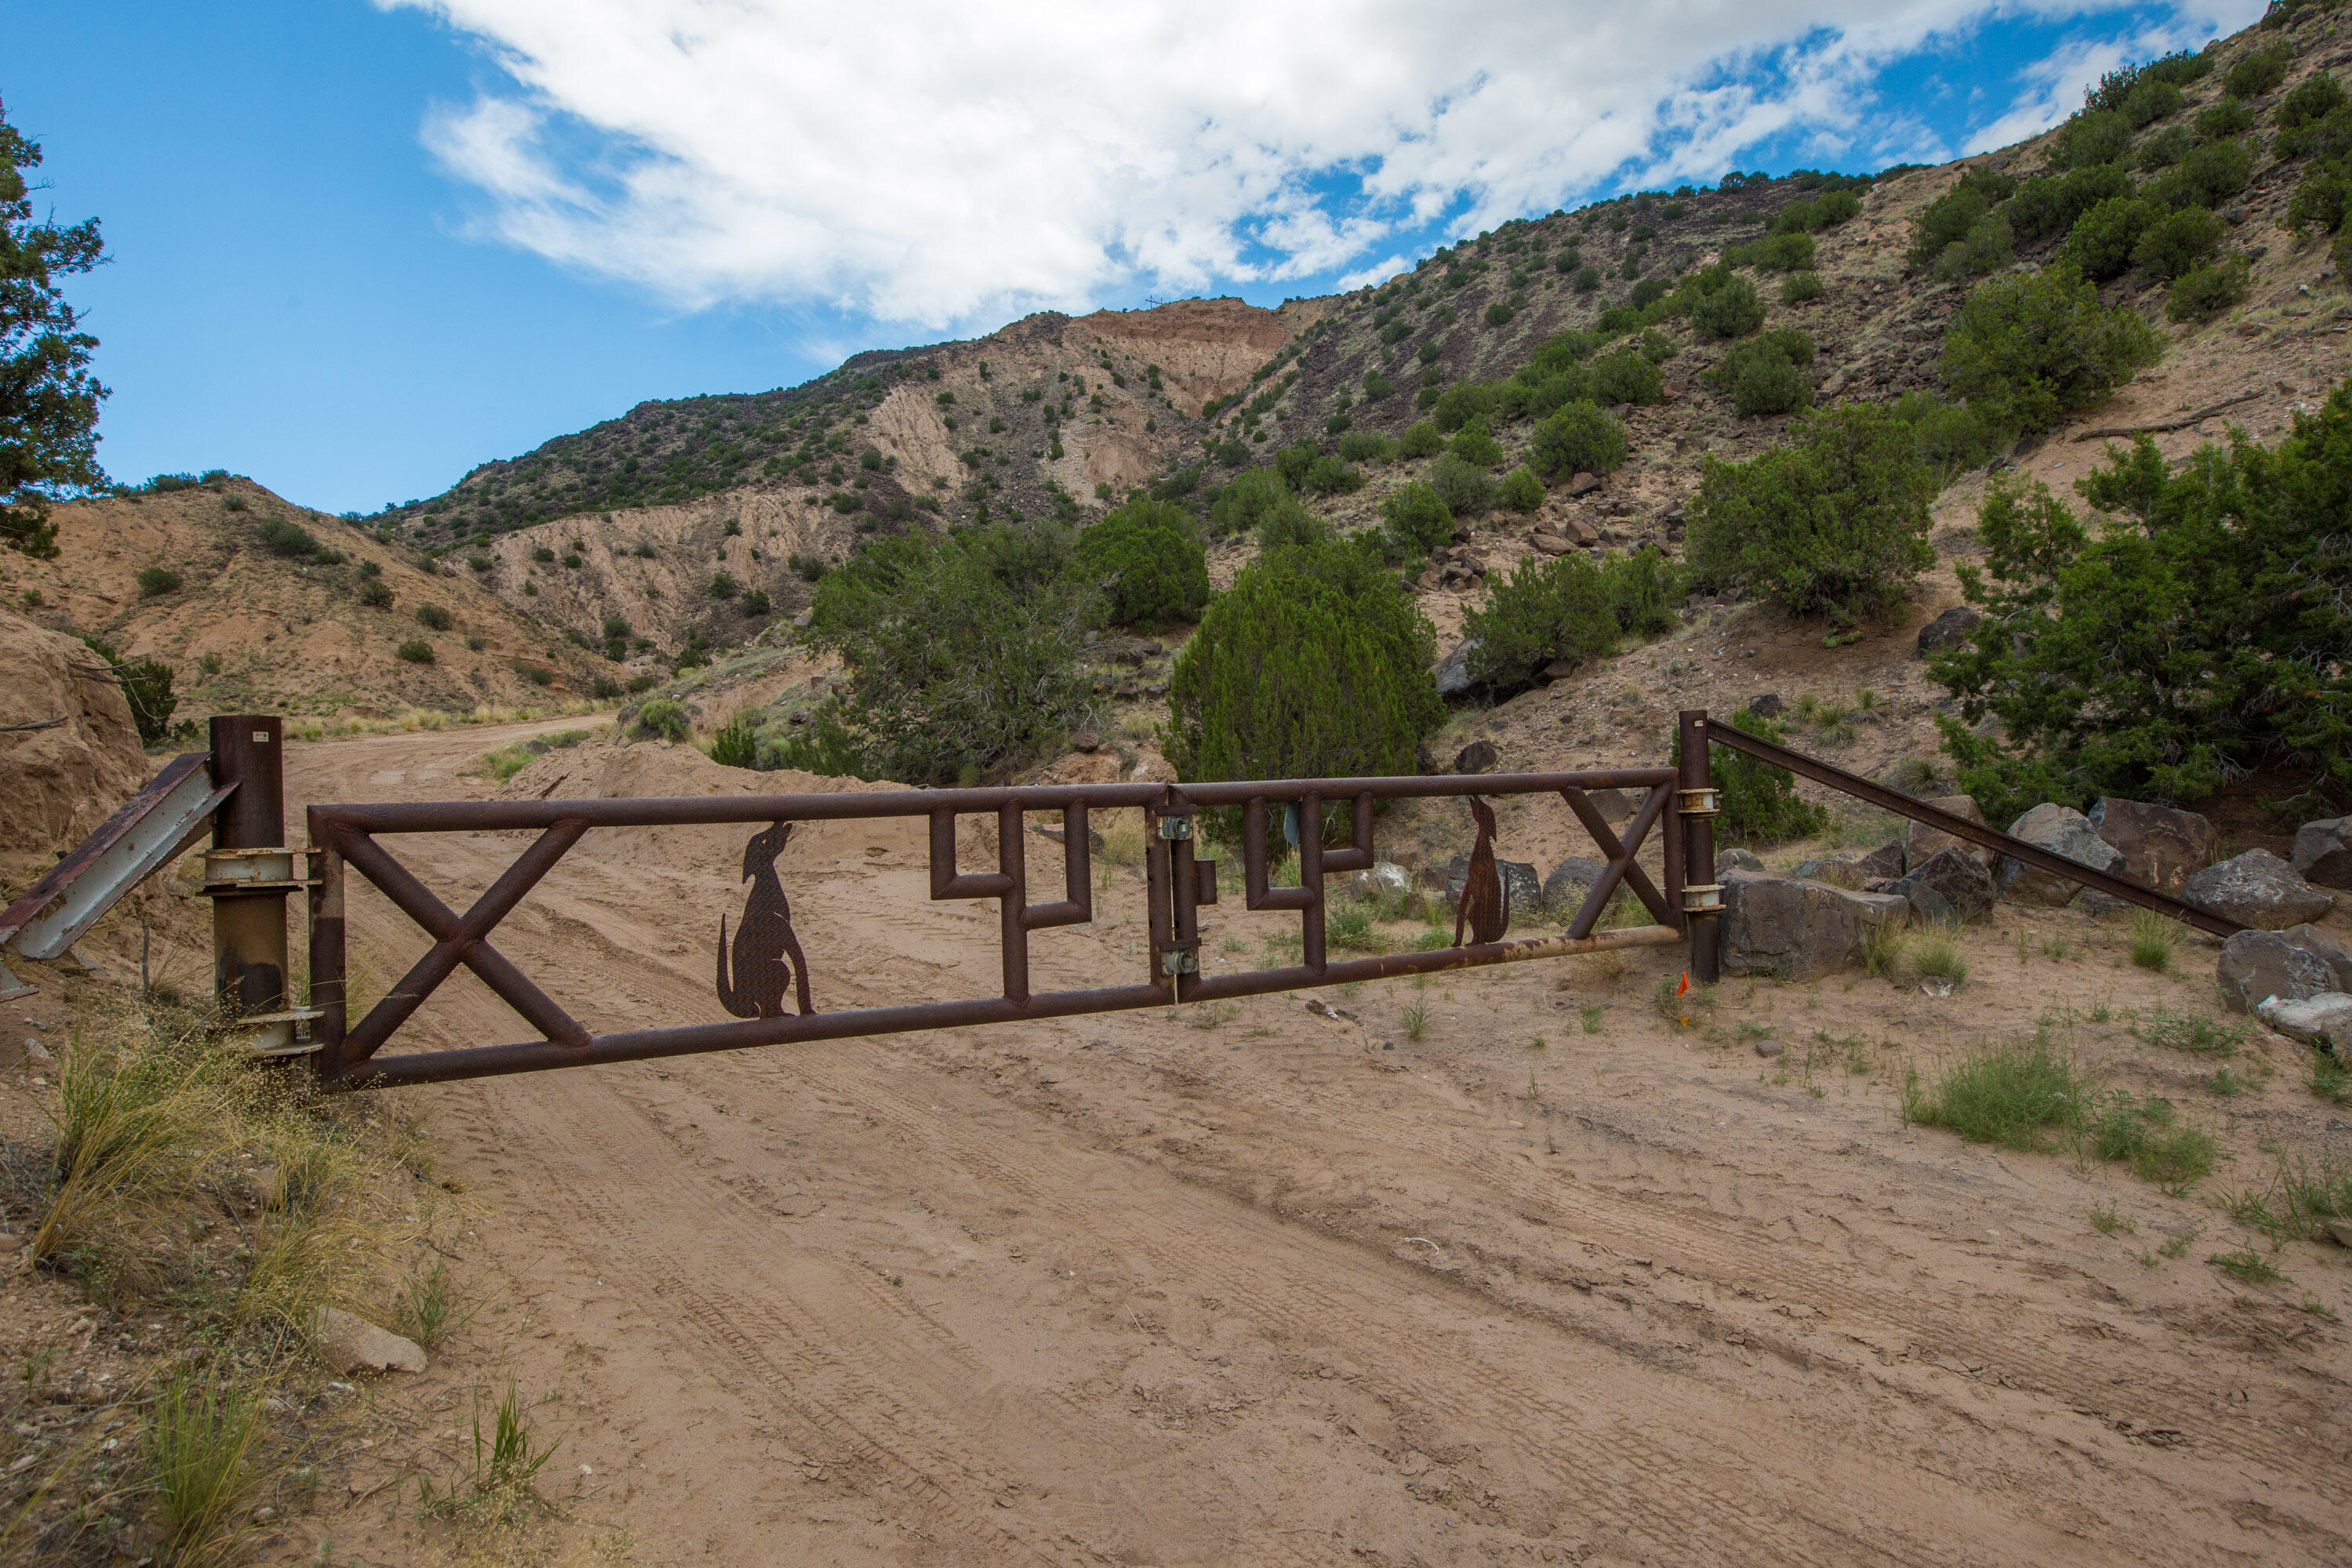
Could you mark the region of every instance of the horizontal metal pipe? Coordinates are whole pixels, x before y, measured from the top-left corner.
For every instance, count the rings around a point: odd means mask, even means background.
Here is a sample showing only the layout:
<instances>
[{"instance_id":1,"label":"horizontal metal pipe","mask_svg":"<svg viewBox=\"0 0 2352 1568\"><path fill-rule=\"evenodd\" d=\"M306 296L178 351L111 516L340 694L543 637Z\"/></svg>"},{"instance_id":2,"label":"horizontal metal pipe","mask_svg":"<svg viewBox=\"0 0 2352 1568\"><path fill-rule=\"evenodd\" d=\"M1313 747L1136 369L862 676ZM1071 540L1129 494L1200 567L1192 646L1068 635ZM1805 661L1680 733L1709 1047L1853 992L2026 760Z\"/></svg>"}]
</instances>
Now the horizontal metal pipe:
<instances>
[{"instance_id":1,"label":"horizontal metal pipe","mask_svg":"<svg viewBox=\"0 0 2352 1568\"><path fill-rule=\"evenodd\" d=\"M1704 719L1700 722L1708 739L1929 826L2122 900L2157 911L2207 933L2226 938L2246 929L2235 921L2196 907L2160 891L2070 859L2042 847L1739 730L1720 720Z\"/></svg>"},{"instance_id":2,"label":"horizontal metal pipe","mask_svg":"<svg viewBox=\"0 0 2352 1568\"><path fill-rule=\"evenodd\" d=\"M1175 993L1168 985L1142 984L1036 994L1022 1005L999 997L638 1031L593 1037L583 1046L565 1047L541 1042L387 1056L354 1064L338 1087L373 1088L493 1076L548 1069L948 1027L1014 1022L1173 1005Z\"/></svg>"},{"instance_id":3,"label":"horizontal metal pipe","mask_svg":"<svg viewBox=\"0 0 2352 1568\"><path fill-rule=\"evenodd\" d=\"M1146 984L1037 994L1024 1006L1000 997L596 1036L583 1047L560 1047L541 1042L390 1056L353 1064L340 1088L380 1088L892 1033L1035 1020L1174 1005L1174 994L1167 985ZM1192 999L1207 1000L1591 952L1608 949L1676 945L1681 934L1663 926L1602 931L1586 939L1537 938L1423 952L1382 955L1329 963L1318 973L1301 967L1202 978Z\"/></svg>"},{"instance_id":4,"label":"horizontal metal pipe","mask_svg":"<svg viewBox=\"0 0 2352 1568\"><path fill-rule=\"evenodd\" d=\"M1009 805L1024 811L1057 811L1082 805L1100 809L1162 805L1179 801L1214 805L1243 804L1252 798L1286 801L1366 795L1379 799L1546 793L1566 788L1650 787L1675 779L1673 769L1647 768L1557 773L1234 782L1178 785L1141 784L848 792L823 795L572 799L322 805L312 808L321 826L374 835L426 832L547 829L562 820L579 820L593 827L693 826L788 820L807 821L927 817L938 813L997 813Z\"/></svg>"}]
</instances>

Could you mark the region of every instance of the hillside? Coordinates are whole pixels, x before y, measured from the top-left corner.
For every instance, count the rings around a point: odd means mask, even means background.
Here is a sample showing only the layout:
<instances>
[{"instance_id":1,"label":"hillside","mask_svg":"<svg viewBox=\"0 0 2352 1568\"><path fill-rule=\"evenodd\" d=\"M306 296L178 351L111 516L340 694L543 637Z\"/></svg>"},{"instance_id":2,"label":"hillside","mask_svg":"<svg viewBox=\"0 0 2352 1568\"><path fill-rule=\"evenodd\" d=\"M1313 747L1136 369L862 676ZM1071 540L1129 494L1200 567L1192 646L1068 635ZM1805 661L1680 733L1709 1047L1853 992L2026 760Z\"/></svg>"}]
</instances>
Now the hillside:
<instances>
[{"instance_id":1,"label":"hillside","mask_svg":"<svg viewBox=\"0 0 2352 1568\"><path fill-rule=\"evenodd\" d=\"M564 642L547 622L527 616L454 566L429 562L338 519L298 506L247 480L223 476L188 488L95 500L56 509L60 554L52 562L0 553L0 595L43 626L106 641L122 658L156 658L173 668L181 721L215 712L259 710L331 720L383 719L416 708L464 713L480 706L541 706L591 698L610 667ZM430 651L429 663L398 657L410 642ZM419 623L426 606L446 613L444 626Z\"/></svg>"}]
</instances>

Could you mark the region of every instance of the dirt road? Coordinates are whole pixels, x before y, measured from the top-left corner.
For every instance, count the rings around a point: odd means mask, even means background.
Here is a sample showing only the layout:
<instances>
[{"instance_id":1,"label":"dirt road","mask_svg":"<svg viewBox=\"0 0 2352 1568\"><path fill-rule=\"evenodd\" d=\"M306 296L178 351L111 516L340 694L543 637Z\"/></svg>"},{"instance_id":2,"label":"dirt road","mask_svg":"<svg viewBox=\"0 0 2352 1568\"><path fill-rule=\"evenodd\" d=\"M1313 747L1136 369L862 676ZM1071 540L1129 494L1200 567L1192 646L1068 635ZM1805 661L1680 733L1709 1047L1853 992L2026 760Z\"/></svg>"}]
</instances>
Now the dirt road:
<instances>
[{"instance_id":1,"label":"dirt road","mask_svg":"<svg viewBox=\"0 0 2352 1568\"><path fill-rule=\"evenodd\" d=\"M1900 1121L1900 1075L1974 1037L2048 1027L2121 1082L2164 1089L2217 1128L2231 1158L2204 1189L2259 1185L2273 1145L2352 1157L2292 1063L2226 1103L2122 1032L2130 1009L2210 1005L2210 952L2168 979L2113 962L2116 938L2080 915L2038 911L2026 924L2071 942L2059 960L2014 939L2015 916L1966 938L1974 978L1948 999L1845 977L1810 985L1727 984L1700 1030L1670 1030L1647 1000L1663 953L1614 978L1548 963L1328 997L1362 1022L1309 1016L1297 999L699 1058L412 1090L480 1217L461 1268L481 1302L467 1354L541 1394L570 1538L632 1561L748 1563L2339 1563L2352 1557L2352 1440L2347 1440L2347 1254L2290 1242L2277 1286L2245 1287L2204 1261L2241 1240L2201 1193L2172 1199L2114 1167L1980 1149ZM498 934L499 948L593 1025L713 1019L711 942L739 903L740 829L592 834ZM993 990L993 905L929 905L914 832L841 824L797 837L781 866L822 1009ZM516 733L473 729L297 747L289 803L486 795L473 762ZM747 790L756 777L646 747L587 747L538 763L511 787L627 784ZM340 1561L406 1562L442 1549L391 1487L331 1517ZM1115 916L1040 944L1047 969L1116 980L1140 967L1139 897L1122 883ZM400 856L457 908L514 857L518 836L402 839ZM501 1003L461 975L403 1034L409 1048L527 1037ZM380 987L425 944L381 899L353 893L356 984ZM1280 916L1225 916L1210 942L1236 931L1274 931ZM2130 1232L2094 1229L2092 1207L2113 1203Z\"/></svg>"}]
</instances>

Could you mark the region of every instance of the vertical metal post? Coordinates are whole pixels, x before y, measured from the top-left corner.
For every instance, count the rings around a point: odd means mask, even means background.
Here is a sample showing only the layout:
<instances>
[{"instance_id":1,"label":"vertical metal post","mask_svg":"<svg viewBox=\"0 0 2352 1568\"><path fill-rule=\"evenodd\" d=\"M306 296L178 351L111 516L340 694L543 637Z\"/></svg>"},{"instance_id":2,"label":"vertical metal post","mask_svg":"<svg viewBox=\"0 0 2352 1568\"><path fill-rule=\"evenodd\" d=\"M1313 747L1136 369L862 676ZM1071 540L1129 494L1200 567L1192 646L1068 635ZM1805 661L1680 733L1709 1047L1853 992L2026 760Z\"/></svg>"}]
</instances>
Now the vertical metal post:
<instances>
[{"instance_id":1,"label":"vertical metal post","mask_svg":"<svg viewBox=\"0 0 2352 1568\"><path fill-rule=\"evenodd\" d=\"M293 1005L288 984L289 953L284 885L272 888L213 896L216 1000L223 1020L287 1011ZM215 814L214 846L217 850L284 847L282 723L278 716L215 716L210 722L210 770L215 787L235 784L236 790Z\"/></svg>"},{"instance_id":2,"label":"vertical metal post","mask_svg":"<svg viewBox=\"0 0 2352 1568\"><path fill-rule=\"evenodd\" d=\"M1682 875L1686 888L1711 888L1716 883L1713 812L1685 809L1712 789L1706 711L1688 709L1678 713L1679 764L1677 826L1683 837ZM1706 984L1719 981L1719 908L1690 910L1685 915L1692 977Z\"/></svg>"},{"instance_id":3,"label":"vertical metal post","mask_svg":"<svg viewBox=\"0 0 2352 1568\"><path fill-rule=\"evenodd\" d=\"M311 830L310 874L314 880L309 891L309 943L311 1005L322 1013L313 1023L313 1038L319 1043L315 1066L321 1084L336 1083L344 1069L344 1038L347 1023L346 964L343 861L331 840L322 841L313 823Z\"/></svg>"}]
</instances>

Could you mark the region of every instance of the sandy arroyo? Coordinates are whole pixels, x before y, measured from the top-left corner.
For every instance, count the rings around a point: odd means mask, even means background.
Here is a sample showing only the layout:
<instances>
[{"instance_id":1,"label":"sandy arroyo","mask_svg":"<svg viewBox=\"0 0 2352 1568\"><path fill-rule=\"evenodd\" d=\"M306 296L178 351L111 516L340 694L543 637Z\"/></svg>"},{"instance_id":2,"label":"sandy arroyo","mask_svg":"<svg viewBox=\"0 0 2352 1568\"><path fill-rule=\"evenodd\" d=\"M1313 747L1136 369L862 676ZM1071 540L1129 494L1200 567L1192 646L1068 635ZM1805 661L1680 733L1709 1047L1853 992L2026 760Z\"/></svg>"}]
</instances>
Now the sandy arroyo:
<instances>
[{"instance_id":1,"label":"sandy arroyo","mask_svg":"<svg viewBox=\"0 0 2352 1568\"><path fill-rule=\"evenodd\" d=\"M338 1563L432 1562L480 1550L416 1519L413 1476L452 1467L469 1397L515 1381L562 1447L546 1476L563 1560L750 1563L2324 1563L2352 1560L2346 1330L2352 1280L2343 1250L2288 1242L2276 1286L2242 1286L2205 1260L2246 1240L2205 1195L2263 1184L2275 1149L2352 1158L2352 1129L2306 1091L2292 1047L2257 1035L2234 1099L2199 1088L2207 1063L2145 1047L2125 1031L2136 1010L2211 1006L2211 950L2186 948L2179 978L2123 963L2118 922L2014 910L1965 937L1972 979L1948 999L1851 975L1806 985L1727 984L1699 1030L1671 1030L1648 998L1671 953L1642 954L1618 977L1556 962L1326 996L1361 1022L1311 1016L1296 998L692 1058L395 1092L426 1116L474 1216L457 1264L481 1307L455 1354L423 1378L371 1390L391 1439L352 1456L318 1519ZM594 1026L715 1020L711 950L720 914L738 909L740 829L592 834L502 928L497 945ZM2186 1198L2057 1154L1994 1153L1899 1119L1901 1075L1978 1038L2046 1027L2119 1084L2167 1092L2222 1137L2224 1164ZM916 829L843 824L797 836L782 866L821 1009L994 991L993 903L929 904ZM328 742L292 752L289 803L490 795L474 763L514 728ZM598 744L541 759L503 792L748 789L778 777L720 771L688 751ZM1037 936L1044 982L1127 981L1143 966L1139 879L1120 872L1096 926ZM528 842L520 834L398 839L399 856L459 909ZM426 1007L395 1049L526 1038L505 1005L462 974ZM355 986L380 991L425 942L353 879ZM1208 930L1216 963L1255 964L1285 919L1225 907ZM1038 894L1059 884L1050 845L1032 836ZM2088 1215L2111 1202L2135 1231L2102 1235Z\"/></svg>"}]
</instances>

